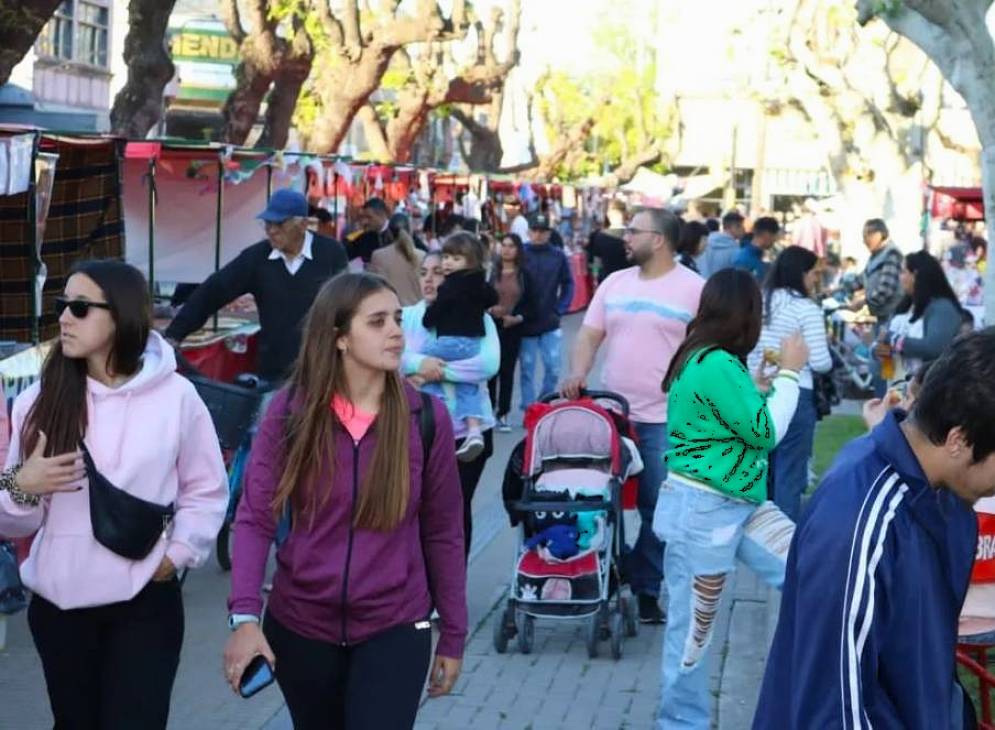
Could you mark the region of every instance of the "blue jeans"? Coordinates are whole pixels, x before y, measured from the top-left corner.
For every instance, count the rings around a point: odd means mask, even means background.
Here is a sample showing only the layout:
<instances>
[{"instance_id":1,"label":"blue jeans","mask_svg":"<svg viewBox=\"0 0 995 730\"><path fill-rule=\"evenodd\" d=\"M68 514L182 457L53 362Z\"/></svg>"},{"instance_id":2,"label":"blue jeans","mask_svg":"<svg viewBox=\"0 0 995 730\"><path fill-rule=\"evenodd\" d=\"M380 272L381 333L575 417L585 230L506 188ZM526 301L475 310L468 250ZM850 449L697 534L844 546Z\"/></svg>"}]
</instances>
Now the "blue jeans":
<instances>
[{"instance_id":1,"label":"blue jeans","mask_svg":"<svg viewBox=\"0 0 995 730\"><path fill-rule=\"evenodd\" d=\"M732 574L738 557L772 586L780 589L783 582L787 557L795 525L772 503L755 504L736 500L672 480L661 487L653 524L655 534L666 543L664 565L668 597L668 616L664 636L661 676L661 695L656 730L707 730L711 727L710 662L710 644L725 587Z\"/></svg>"},{"instance_id":2,"label":"blue jeans","mask_svg":"<svg viewBox=\"0 0 995 730\"><path fill-rule=\"evenodd\" d=\"M653 532L653 519L660 487L668 475L664 456L669 444L666 424L632 422L638 437L638 449L645 468L639 476L637 506L640 517L640 527L638 537L632 549L626 555L625 572L633 593L659 596L663 572L664 545Z\"/></svg>"},{"instance_id":3,"label":"blue jeans","mask_svg":"<svg viewBox=\"0 0 995 730\"><path fill-rule=\"evenodd\" d=\"M481 347L481 338L452 336L440 336L424 348L421 354L438 358L447 362L457 361L471 358L479 355ZM452 417L454 421L464 421L468 418L484 418L480 383L452 383L455 401ZM446 403L446 397L441 383L431 382L424 385L422 390L438 397Z\"/></svg>"},{"instance_id":4,"label":"blue jeans","mask_svg":"<svg viewBox=\"0 0 995 730\"><path fill-rule=\"evenodd\" d=\"M520 367L522 409L524 410L537 400L534 381L537 356L541 357L544 371L542 386L539 397L556 391L560 375L562 331L558 328L535 337L524 337L521 344Z\"/></svg>"},{"instance_id":5,"label":"blue jeans","mask_svg":"<svg viewBox=\"0 0 995 730\"><path fill-rule=\"evenodd\" d=\"M772 453L773 498L778 507L792 520L797 521L801 510L801 497L808 484L808 468L812 453L817 416L813 389L800 389L798 404L785 436Z\"/></svg>"}]
</instances>

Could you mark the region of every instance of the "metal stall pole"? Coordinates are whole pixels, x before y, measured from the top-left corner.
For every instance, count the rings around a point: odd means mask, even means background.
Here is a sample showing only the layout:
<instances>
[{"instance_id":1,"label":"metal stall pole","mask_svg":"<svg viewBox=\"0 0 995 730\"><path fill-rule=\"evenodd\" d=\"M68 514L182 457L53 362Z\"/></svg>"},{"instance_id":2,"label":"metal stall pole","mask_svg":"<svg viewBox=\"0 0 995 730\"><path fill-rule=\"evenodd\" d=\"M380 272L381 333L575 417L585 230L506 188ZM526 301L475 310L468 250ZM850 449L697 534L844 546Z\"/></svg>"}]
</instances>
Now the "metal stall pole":
<instances>
[{"instance_id":1,"label":"metal stall pole","mask_svg":"<svg viewBox=\"0 0 995 730\"><path fill-rule=\"evenodd\" d=\"M224 163L220 156L217 163L218 173L218 190L216 212L216 224L214 262L214 271L216 272L220 269L221 251L222 229L224 169ZM213 322L212 326L215 332L218 328L218 316L216 312L213 317Z\"/></svg>"},{"instance_id":2,"label":"metal stall pole","mask_svg":"<svg viewBox=\"0 0 995 730\"><path fill-rule=\"evenodd\" d=\"M154 244L155 236L155 217L156 195L155 181L156 177L156 159L153 157L149 159L148 168L148 258L149 289L150 295L154 303L155 291L155 275L154 264L155 248Z\"/></svg>"},{"instance_id":3,"label":"metal stall pole","mask_svg":"<svg viewBox=\"0 0 995 730\"><path fill-rule=\"evenodd\" d=\"M267 188L266 192L267 198L267 204L272 196L272 165L266 165L267 173Z\"/></svg>"},{"instance_id":4,"label":"metal stall pole","mask_svg":"<svg viewBox=\"0 0 995 730\"><path fill-rule=\"evenodd\" d=\"M31 343L37 346L40 341L41 325L40 321L43 298L43 291L38 290L38 278L42 270L43 262L40 251L42 242L38 240L37 211L37 189L35 167L40 144L40 132L35 132L32 143L31 164L29 180L27 213L29 224L29 238L32 246L31 255L32 259L30 288L31 294Z\"/></svg>"},{"instance_id":5,"label":"metal stall pole","mask_svg":"<svg viewBox=\"0 0 995 730\"><path fill-rule=\"evenodd\" d=\"M338 189L339 173L333 170L333 217L335 234L336 238L340 238L340 229L338 201ZM344 231L344 226L342 228Z\"/></svg>"}]
</instances>

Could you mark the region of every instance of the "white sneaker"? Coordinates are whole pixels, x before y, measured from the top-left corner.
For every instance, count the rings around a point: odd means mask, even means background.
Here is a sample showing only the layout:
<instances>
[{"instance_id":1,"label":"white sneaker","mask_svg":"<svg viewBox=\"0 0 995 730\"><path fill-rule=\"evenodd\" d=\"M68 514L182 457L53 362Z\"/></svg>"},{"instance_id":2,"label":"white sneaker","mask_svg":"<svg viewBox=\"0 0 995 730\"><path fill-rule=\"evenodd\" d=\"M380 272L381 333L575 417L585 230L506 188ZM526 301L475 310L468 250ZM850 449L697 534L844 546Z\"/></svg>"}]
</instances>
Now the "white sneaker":
<instances>
[{"instance_id":1,"label":"white sneaker","mask_svg":"<svg viewBox=\"0 0 995 730\"><path fill-rule=\"evenodd\" d=\"M506 418L498 418L496 425L496 431L503 433L509 433L513 430Z\"/></svg>"},{"instance_id":2,"label":"white sneaker","mask_svg":"<svg viewBox=\"0 0 995 730\"><path fill-rule=\"evenodd\" d=\"M472 433L466 438L461 446L456 452L457 459L462 462L470 462L475 460L484 451L484 442L482 436L478 433Z\"/></svg>"}]
</instances>

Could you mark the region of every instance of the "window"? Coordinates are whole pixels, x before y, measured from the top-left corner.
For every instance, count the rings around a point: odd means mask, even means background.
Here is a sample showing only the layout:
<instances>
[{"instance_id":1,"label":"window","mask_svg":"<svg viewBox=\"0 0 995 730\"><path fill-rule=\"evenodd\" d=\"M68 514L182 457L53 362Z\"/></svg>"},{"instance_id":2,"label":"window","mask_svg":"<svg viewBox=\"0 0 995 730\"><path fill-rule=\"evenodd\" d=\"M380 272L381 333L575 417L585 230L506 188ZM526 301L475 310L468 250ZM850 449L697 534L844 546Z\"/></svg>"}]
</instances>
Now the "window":
<instances>
[{"instance_id":1,"label":"window","mask_svg":"<svg viewBox=\"0 0 995 730\"><path fill-rule=\"evenodd\" d=\"M107 55L108 39L109 12L108 8L83 0L77 0L76 55L76 60L83 63L94 66L107 67L108 63Z\"/></svg>"},{"instance_id":2,"label":"window","mask_svg":"<svg viewBox=\"0 0 995 730\"><path fill-rule=\"evenodd\" d=\"M73 24L72 20L73 8L73 0L66 0L57 9L41 34L39 45L39 54L45 56L67 60L73 60Z\"/></svg>"},{"instance_id":3,"label":"window","mask_svg":"<svg viewBox=\"0 0 995 730\"><path fill-rule=\"evenodd\" d=\"M109 8L103 3L93 0L65 0L56 11L39 38L38 52L40 56L97 67L108 68Z\"/></svg>"}]
</instances>

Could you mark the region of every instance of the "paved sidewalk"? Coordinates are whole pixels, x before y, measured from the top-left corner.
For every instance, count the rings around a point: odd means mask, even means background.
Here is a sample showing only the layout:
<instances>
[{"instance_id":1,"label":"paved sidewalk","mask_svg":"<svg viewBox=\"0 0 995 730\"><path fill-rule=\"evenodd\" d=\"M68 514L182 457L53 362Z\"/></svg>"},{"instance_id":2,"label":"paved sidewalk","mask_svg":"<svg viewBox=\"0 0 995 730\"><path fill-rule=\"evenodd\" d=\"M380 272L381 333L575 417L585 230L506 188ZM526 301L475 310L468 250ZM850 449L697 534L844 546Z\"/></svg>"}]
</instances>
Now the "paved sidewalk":
<instances>
[{"instance_id":1,"label":"paved sidewalk","mask_svg":"<svg viewBox=\"0 0 995 730\"><path fill-rule=\"evenodd\" d=\"M535 646L531 655L520 655L513 640L504 656L496 653L490 636L496 611L483 622L469 642L463 674L452 696L424 702L415 730L575 730L580 727L601 730L652 729L658 702L663 627L641 626L639 636L625 641L623 657L618 663L610 658L606 642L598 659L588 659L583 622L537 621ZM743 730L750 727L776 616L778 594L763 586L747 568L741 566L736 573L732 590L718 617L712 652L713 727L722 730Z\"/></svg>"}]
</instances>

